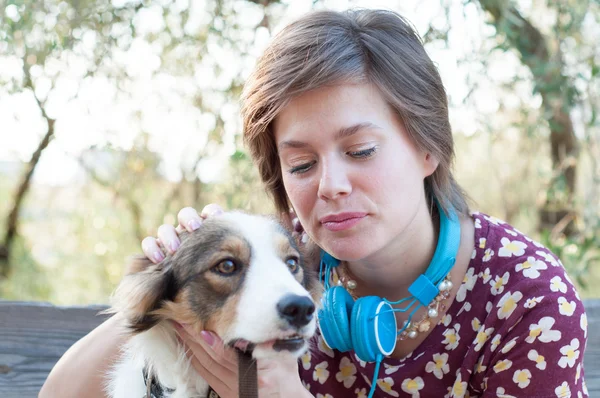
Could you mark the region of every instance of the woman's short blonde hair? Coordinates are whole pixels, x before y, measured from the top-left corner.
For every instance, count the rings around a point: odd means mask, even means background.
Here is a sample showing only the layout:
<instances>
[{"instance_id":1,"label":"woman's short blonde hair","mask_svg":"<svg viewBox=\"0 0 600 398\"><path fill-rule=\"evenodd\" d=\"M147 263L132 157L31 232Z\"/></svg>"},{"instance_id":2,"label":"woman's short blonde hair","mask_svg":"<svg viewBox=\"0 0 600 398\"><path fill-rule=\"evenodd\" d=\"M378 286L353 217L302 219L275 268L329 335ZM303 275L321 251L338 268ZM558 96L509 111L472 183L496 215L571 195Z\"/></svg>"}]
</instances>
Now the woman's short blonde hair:
<instances>
[{"instance_id":1,"label":"woman's short blonde hair","mask_svg":"<svg viewBox=\"0 0 600 398\"><path fill-rule=\"evenodd\" d=\"M400 118L407 132L419 149L429 153L440 161L435 173L425 179L425 192L431 205L435 197L445 211L450 205L460 213L468 213L466 196L453 177L451 170L454 154L452 131L449 123L447 96L437 68L426 53L419 36L406 20L395 12L379 10L352 10L347 12L319 11L310 13L284 28L273 40L259 60L253 73L246 83L242 97L242 111L244 140L259 170L260 175L280 214L288 211L290 204L285 190L272 126L275 118L293 97L326 85L367 82L375 85Z\"/></svg>"}]
</instances>

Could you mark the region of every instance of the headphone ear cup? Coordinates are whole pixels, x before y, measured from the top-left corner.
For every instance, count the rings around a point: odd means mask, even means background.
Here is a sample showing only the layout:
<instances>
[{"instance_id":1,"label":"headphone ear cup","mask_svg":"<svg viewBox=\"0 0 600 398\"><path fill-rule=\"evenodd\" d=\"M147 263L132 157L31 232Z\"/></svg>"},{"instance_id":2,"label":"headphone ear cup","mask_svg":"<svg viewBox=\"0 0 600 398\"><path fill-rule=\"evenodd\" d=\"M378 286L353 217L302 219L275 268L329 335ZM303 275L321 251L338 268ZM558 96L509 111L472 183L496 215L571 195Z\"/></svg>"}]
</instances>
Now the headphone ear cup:
<instances>
[{"instance_id":1,"label":"headphone ear cup","mask_svg":"<svg viewBox=\"0 0 600 398\"><path fill-rule=\"evenodd\" d=\"M366 362L376 362L378 355L388 356L394 351L397 339L397 322L391 305L387 302L376 296L367 296L358 299L355 304L351 316L352 344L358 358Z\"/></svg>"},{"instance_id":2,"label":"headphone ear cup","mask_svg":"<svg viewBox=\"0 0 600 398\"><path fill-rule=\"evenodd\" d=\"M327 290L323 297L322 308L318 313L319 326L323 338L328 346L341 352L345 352L352 349L352 343L350 327L350 317L355 302L349 293L342 286L336 286Z\"/></svg>"}]
</instances>

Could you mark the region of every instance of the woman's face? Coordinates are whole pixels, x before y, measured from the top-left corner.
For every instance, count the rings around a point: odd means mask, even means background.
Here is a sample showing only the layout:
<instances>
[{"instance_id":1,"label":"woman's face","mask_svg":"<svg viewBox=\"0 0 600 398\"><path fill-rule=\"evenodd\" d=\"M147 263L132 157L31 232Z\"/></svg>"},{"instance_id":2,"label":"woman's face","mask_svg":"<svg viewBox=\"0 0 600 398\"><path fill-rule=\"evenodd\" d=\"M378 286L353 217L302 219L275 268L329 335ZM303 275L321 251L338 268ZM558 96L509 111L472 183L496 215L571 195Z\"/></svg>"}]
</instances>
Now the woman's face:
<instances>
[{"instance_id":1,"label":"woman's face","mask_svg":"<svg viewBox=\"0 0 600 398\"><path fill-rule=\"evenodd\" d=\"M418 150L407 135L399 118L374 86L366 84L350 85L326 86L295 97L276 118L274 128L285 189L299 219L308 235L322 248L341 260L354 261L361 260L378 251L396 245L403 232L410 233L409 227L426 204L423 180L437 168L437 161L427 154Z\"/></svg>"}]
</instances>

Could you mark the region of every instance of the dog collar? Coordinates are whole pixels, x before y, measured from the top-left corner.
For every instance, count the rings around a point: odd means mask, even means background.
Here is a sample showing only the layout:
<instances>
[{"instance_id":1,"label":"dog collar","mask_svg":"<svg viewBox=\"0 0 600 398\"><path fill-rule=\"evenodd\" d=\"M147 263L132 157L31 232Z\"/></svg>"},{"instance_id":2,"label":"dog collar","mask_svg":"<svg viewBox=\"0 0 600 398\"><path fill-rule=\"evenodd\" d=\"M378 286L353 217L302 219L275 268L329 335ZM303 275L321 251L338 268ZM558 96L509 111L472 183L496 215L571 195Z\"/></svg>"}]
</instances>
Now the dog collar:
<instances>
[{"instance_id":1,"label":"dog collar","mask_svg":"<svg viewBox=\"0 0 600 398\"><path fill-rule=\"evenodd\" d=\"M149 372L147 367L145 366L142 371L143 378L146 389L146 394L141 398L164 398L164 392L171 393L176 390L168 388L162 386L158 381L156 377L150 372Z\"/></svg>"},{"instance_id":2,"label":"dog collar","mask_svg":"<svg viewBox=\"0 0 600 398\"><path fill-rule=\"evenodd\" d=\"M143 377L146 388L147 388L146 393L143 398L164 398L165 391L168 393L172 393L176 390L168 388L164 388L152 374L148 372L147 367L144 367L143 372ZM220 396L209 386L207 398L220 398Z\"/></svg>"}]
</instances>

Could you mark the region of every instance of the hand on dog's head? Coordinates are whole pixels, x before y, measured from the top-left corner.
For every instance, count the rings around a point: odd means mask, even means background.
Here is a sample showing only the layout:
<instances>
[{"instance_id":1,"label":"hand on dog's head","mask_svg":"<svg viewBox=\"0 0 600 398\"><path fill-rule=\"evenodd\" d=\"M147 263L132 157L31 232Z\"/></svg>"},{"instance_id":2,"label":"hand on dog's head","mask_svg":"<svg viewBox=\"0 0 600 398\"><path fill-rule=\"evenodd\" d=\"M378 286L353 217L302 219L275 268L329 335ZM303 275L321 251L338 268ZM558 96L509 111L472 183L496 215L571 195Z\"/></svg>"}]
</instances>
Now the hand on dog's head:
<instances>
[{"instance_id":1,"label":"hand on dog's head","mask_svg":"<svg viewBox=\"0 0 600 398\"><path fill-rule=\"evenodd\" d=\"M162 321L170 320L191 325L196 330L212 330L225 340L245 339L249 341L287 338L295 333L305 336L315 329L312 313L308 314L306 324L296 318L291 322L289 315L282 316L281 302L289 302L289 297L308 297L317 303L322 291L313 267L304 267L303 254L290 234L271 220L262 217L228 213L231 215L206 220L200 229L192 233L182 233L180 237L182 244L174 255L167 255L163 262L156 264L144 257L134 257L130 262L125 276L113 295L113 312L120 312L125 318L132 333L140 333L150 329Z\"/></svg>"}]
</instances>

